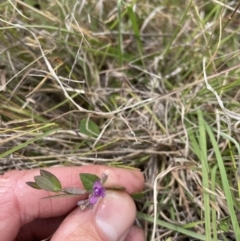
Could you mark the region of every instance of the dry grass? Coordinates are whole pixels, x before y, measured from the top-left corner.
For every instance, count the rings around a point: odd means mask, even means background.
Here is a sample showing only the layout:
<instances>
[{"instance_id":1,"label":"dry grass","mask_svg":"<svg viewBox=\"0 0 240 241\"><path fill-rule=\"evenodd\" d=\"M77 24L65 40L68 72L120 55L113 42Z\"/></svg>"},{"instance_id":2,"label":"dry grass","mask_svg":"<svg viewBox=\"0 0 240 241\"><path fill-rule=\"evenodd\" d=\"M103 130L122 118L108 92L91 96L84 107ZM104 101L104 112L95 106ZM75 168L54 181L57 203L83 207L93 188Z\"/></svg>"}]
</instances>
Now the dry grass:
<instances>
[{"instance_id":1,"label":"dry grass","mask_svg":"<svg viewBox=\"0 0 240 241\"><path fill-rule=\"evenodd\" d=\"M207 58L207 78L213 88L217 92L225 107L237 115L239 104L239 56L238 25L239 9L233 14L238 2L232 1L230 5L223 1L150 1L146 0L132 1L67 1L59 0L39 2L35 1L8 0L0 2L0 172L12 169L25 169L58 165L79 165L100 164L131 168L140 168L146 177L146 189L142 198L136 201L138 209L138 222L145 230L147 240L240 240L239 229L239 194L236 174L239 136L238 122L228 119L226 113L220 109L216 98L205 86L202 64L203 58Z\"/></svg>"}]
</instances>

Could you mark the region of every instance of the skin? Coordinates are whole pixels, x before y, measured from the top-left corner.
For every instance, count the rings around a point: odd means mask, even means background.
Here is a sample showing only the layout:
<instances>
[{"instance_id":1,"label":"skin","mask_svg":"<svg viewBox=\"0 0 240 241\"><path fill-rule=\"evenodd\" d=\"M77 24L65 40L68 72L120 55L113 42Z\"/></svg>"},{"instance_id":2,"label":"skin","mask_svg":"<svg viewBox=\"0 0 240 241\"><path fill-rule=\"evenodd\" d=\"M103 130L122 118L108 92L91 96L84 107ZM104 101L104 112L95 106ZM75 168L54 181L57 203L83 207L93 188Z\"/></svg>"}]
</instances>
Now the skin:
<instances>
[{"instance_id":1,"label":"skin","mask_svg":"<svg viewBox=\"0 0 240 241\"><path fill-rule=\"evenodd\" d=\"M79 178L79 173L91 173L100 176L103 172L108 171L108 179L105 186L125 186L126 192L107 191L106 197L100 198L94 208L82 212L76 206L77 201L87 198L83 196L64 198L57 198L43 199L41 198L54 194L47 191L34 189L26 185L26 181L34 181L33 177L39 174L39 169L16 171L11 171L6 173L0 177L0 232L2 241L26 241L41 240L51 236L52 241L59 240L72 241L77 240L92 241L111 240L96 224L96 217L101 209L105 207L103 215L119 215L119 211L128 213L123 217L127 220L123 220L127 230L123 232L119 241L144 241L143 231L139 228L132 225L136 216L136 209L133 201L129 194L141 191L144 184L144 178L140 171L136 170L130 170L94 165L90 166L74 167L54 167L45 169L57 176L64 187L76 187L83 188ZM121 211L121 207L126 207Z\"/></svg>"}]
</instances>

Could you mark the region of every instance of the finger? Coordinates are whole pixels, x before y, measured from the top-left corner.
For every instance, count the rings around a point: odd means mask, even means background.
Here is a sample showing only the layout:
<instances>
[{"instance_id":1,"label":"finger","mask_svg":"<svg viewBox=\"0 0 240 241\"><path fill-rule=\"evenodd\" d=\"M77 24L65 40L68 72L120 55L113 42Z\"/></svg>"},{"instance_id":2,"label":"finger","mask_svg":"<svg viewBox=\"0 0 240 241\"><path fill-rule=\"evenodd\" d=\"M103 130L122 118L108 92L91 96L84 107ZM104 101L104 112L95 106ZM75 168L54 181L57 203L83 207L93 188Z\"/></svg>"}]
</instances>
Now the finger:
<instances>
[{"instance_id":1,"label":"finger","mask_svg":"<svg viewBox=\"0 0 240 241\"><path fill-rule=\"evenodd\" d=\"M47 199L40 199L49 195L49 192L42 190L41 191L32 189L26 185L26 181L32 181L34 176L39 175L39 170L26 170L24 171L14 171L6 173L4 176L0 177L0 196L2 197L0 200L0 232L6 240L12 240L17 234L20 227L38 218L47 218L65 215L69 212L76 206L76 202L82 198L80 197ZM72 167L67 167L49 168L50 171L59 178L64 187L74 186L82 188L81 182L79 180L79 173L92 173L99 176L108 169L109 177L107 183L109 185L118 185L125 186L128 192L130 193L141 190L143 186L143 179L142 174L138 171L132 171L116 168L93 165L95 166Z\"/></svg>"},{"instance_id":2,"label":"finger","mask_svg":"<svg viewBox=\"0 0 240 241\"><path fill-rule=\"evenodd\" d=\"M67 217L60 226L56 233L52 237L51 241L95 241L120 241L128 233L135 219L136 215L136 208L134 203L131 197L127 194L123 192L118 192L108 191L106 196L100 200L93 209L87 210L82 212L78 209L76 209L71 213Z\"/></svg>"},{"instance_id":3,"label":"finger","mask_svg":"<svg viewBox=\"0 0 240 241\"><path fill-rule=\"evenodd\" d=\"M132 226L127 235L125 239L122 240L127 241L144 241L145 239L144 233L142 229L138 227L134 226Z\"/></svg>"},{"instance_id":4,"label":"finger","mask_svg":"<svg viewBox=\"0 0 240 241\"><path fill-rule=\"evenodd\" d=\"M58 217L54 218L42 219L37 219L32 222L27 224L22 227L18 233L17 237L16 237L15 241L26 241L39 240L43 240L53 235L53 234L57 229L60 225L62 221L63 221L65 217Z\"/></svg>"},{"instance_id":5,"label":"finger","mask_svg":"<svg viewBox=\"0 0 240 241\"><path fill-rule=\"evenodd\" d=\"M28 224L23 226L19 232L15 241L25 241L38 240L42 240L46 239L54 234L64 219L66 217L56 217L58 218L40 219L34 220L34 221ZM140 227L132 226L129 231L130 232L126 233L126 237L123 237L122 241L143 241L145 240L143 231Z\"/></svg>"}]
</instances>

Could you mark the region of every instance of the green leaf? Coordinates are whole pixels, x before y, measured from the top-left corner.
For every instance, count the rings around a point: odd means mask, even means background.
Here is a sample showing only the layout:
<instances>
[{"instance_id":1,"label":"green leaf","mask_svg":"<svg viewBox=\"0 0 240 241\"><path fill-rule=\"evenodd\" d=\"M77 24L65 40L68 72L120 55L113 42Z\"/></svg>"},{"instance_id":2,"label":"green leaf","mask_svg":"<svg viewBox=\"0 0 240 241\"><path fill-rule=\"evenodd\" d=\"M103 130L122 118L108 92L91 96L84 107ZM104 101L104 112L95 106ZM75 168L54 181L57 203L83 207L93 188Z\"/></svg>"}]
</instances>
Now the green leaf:
<instances>
[{"instance_id":1,"label":"green leaf","mask_svg":"<svg viewBox=\"0 0 240 241\"><path fill-rule=\"evenodd\" d=\"M93 185L95 181L99 180L101 179L97 176L93 174L85 173L81 173L80 176L81 181L83 185L86 190L91 190L93 189Z\"/></svg>"},{"instance_id":2,"label":"green leaf","mask_svg":"<svg viewBox=\"0 0 240 241\"><path fill-rule=\"evenodd\" d=\"M40 188L45 190L47 191L58 192L59 190L59 189L55 187L55 186L50 180L43 176L35 176L34 179L36 183Z\"/></svg>"},{"instance_id":3,"label":"green leaf","mask_svg":"<svg viewBox=\"0 0 240 241\"><path fill-rule=\"evenodd\" d=\"M88 119L82 119L80 123L80 132L90 137L97 137L100 133L99 127L92 121Z\"/></svg>"},{"instance_id":4,"label":"green leaf","mask_svg":"<svg viewBox=\"0 0 240 241\"><path fill-rule=\"evenodd\" d=\"M60 182L56 176L49 172L45 170L40 170L40 173L42 177L44 177L50 181L54 187L55 190L58 191L56 190L60 191L62 190L62 186Z\"/></svg>"},{"instance_id":5,"label":"green leaf","mask_svg":"<svg viewBox=\"0 0 240 241\"><path fill-rule=\"evenodd\" d=\"M31 187L36 189L40 189L41 191L42 188L38 186L35 182L26 182L27 185Z\"/></svg>"},{"instance_id":6,"label":"green leaf","mask_svg":"<svg viewBox=\"0 0 240 241\"><path fill-rule=\"evenodd\" d=\"M219 225L220 230L222 230L224 232L229 232L229 224L225 221L221 221Z\"/></svg>"}]
</instances>

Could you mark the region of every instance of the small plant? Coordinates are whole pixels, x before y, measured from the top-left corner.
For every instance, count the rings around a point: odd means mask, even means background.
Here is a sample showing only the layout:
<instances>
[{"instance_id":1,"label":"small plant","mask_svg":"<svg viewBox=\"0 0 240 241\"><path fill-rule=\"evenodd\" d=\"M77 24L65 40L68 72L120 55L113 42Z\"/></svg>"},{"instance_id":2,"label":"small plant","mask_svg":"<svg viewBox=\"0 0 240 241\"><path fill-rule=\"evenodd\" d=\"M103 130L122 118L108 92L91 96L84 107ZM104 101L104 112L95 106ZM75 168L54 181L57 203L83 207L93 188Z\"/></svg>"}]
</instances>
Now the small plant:
<instances>
[{"instance_id":1,"label":"small plant","mask_svg":"<svg viewBox=\"0 0 240 241\"><path fill-rule=\"evenodd\" d=\"M124 191L126 189L123 187L117 187L105 188L104 185L106 183L108 176L107 172L102 174L101 178L96 175L88 173L83 173L79 174L82 184L85 189L81 189L74 187L69 187L63 188L62 185L57 177L51 173L45 170L40 170L40 175L34 177L35 182L26 182L27 185L33 188L43 190L59 193L57 195L49 196L44 198L60 197L64 197L80 195L88 195L87 199L79 201L77 204L82 211L87 208L92 208L94 204L98 201L99 198L104 198L106 194L106 190L120 190Z\"/></svg>"}]
</instances>

